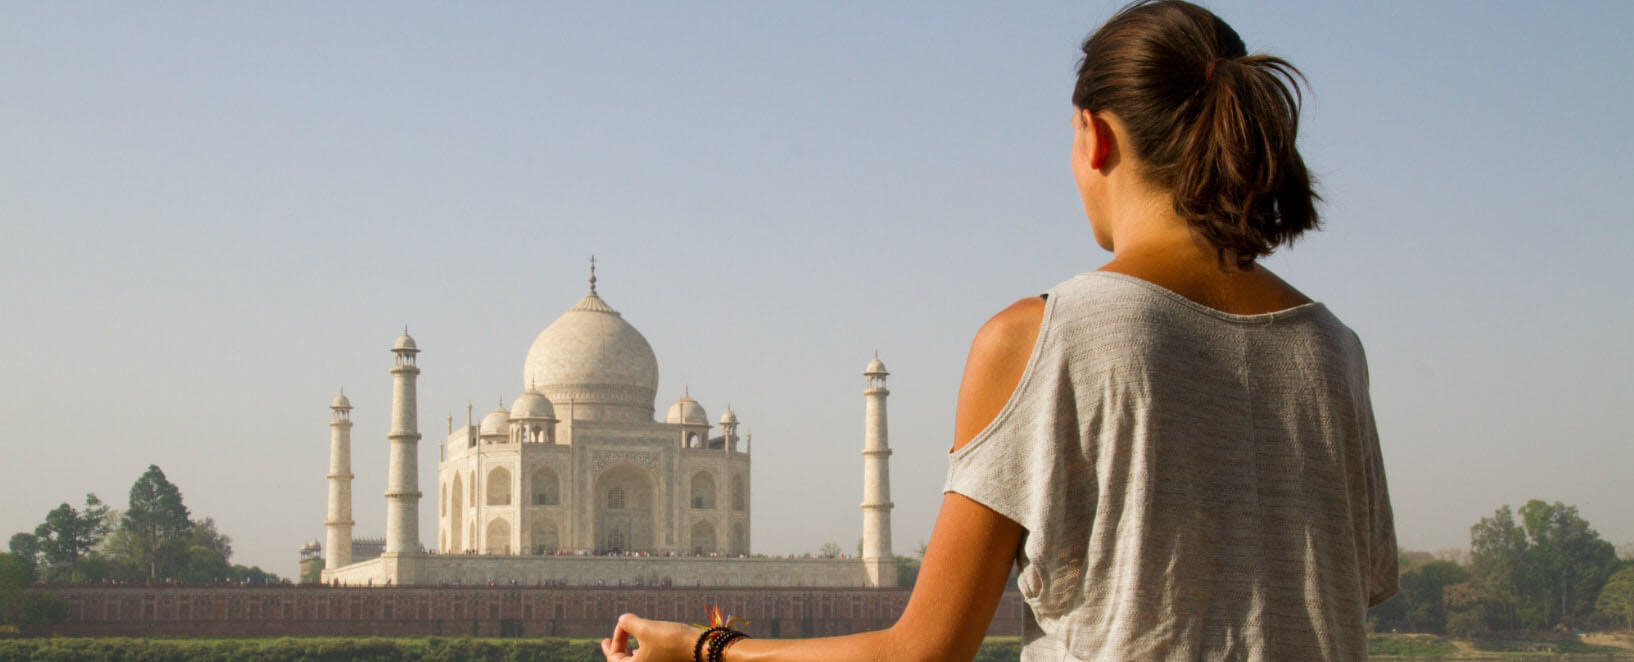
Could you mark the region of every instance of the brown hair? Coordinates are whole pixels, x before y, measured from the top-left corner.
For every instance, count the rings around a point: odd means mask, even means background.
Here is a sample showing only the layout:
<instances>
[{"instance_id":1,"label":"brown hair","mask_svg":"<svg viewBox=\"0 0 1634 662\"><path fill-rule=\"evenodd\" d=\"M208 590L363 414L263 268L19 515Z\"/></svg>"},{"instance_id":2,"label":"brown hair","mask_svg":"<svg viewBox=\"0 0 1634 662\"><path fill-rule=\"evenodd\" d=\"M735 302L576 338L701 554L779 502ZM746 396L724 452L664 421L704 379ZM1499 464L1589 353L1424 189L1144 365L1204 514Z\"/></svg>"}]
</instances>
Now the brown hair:
<instances>
[{"instance_id":1,"label":"brown hair","mask_svg":"<svg viewBox=\"0 0 1634 662\"><path fill-rule=\"evenodd\" d=\"M1073 101L1079 109L1116 114L1128 133L1132 154L1144 163L1145 176L1173 193L1175 211L1218 250L1222 267L1231 259L1239 267L1250 268L1253 261L1319 224L1312 178L1295 146L1303 75L1284 59L1262 54L1248 55L1239 34L1211 11L1182 0L1144 0L1126 6L1084 42Z\"/></svg>"}]
</instances>

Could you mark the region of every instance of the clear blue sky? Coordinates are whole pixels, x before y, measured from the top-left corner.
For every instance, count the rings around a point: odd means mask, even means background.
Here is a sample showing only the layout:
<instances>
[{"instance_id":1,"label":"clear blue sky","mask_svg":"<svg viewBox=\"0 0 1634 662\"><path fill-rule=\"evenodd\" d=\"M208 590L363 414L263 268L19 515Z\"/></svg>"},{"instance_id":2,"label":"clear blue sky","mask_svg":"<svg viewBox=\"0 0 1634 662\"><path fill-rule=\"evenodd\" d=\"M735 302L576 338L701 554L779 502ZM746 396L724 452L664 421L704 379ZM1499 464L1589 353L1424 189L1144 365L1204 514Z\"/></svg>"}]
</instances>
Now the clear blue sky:
<instances>
[{"instance_id":1,"label":"clear blue sky","mask_svg":"<svg viewBox=\"0 0 1634 662\"><path fill-rule=\"evenodd\" d=\"M940 494L958 376L972 332L1005 304L1100 264L1068 173L1069 97L1079 40L1115 10L1115 3L356 3L4 3L0 46L0 534L31 529L51 507L93 491L117 505L148 463L165 468L196 514L213 516L236 542L236 561L293 574L298 545L323 534L329 398L343 384L356 406L354 507L360 536L383 534L389 344L406 321L422 345L422 489L429 495L445 415L518 395L522 360L533 336L583 293L586 257L599 256L602 294L649 338L661 362L660 412L688 385L714 416L730 401L754 435L754 547L774 554L853 544L860 534L862 369L876 348L890 367L896 547L907 552L927 538ZM1534 497L1574 503L1608 540L1634 542L1634 346L1631 189L1634 3L1217 3L1252 48L1288 57L1310 76L1302 148L1321 180L1328 228L1269 260L1271 267L1338 312L1365 340L1401 541L1420 550L1464 546L1475 519ZM435 507L422 502L422 540L433 541Z\"/></svg>"}]
</instances>

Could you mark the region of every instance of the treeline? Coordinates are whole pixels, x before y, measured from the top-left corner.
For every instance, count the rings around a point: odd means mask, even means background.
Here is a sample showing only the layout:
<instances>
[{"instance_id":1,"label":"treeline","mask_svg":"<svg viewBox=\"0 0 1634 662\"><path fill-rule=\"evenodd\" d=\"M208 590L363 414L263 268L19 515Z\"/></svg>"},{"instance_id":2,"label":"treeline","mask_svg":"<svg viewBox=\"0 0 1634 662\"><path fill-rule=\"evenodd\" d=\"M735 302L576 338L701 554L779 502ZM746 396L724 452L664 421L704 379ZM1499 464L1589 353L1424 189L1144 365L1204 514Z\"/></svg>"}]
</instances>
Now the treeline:
<instances>
[{"instance_id":1,"label":"treeline","mask_svg":"<svg viewBox=\"0 0 1634 662\"><path fill-rule=\"evenodd\" d=\"M1422 632L1473 638L1504 631L1578 630L1634 627L1634 560L1619 560L1612 544L1602 539L1573 505L1532 500L1516 511L1505 505L1473 526L1467 564L1448 559L1428 560L1405 552L1401 557L1400 591L1397 596L1369 611L1369 622L1377 632Z\"/></svg>"},{"instance_id":2,"label":"treeline","mask_svg":"<svg viewBox=\"0 0 1634 662\"><path fill-rule=\"evenodd\" d=\"M223 583L276 583L280 578L257 567L231 564L231 538L220 532L212 518L193 519L179 490L157 466L151 466L130 488L128 507L122 511L106 505L94 494L88 494L80 509L65 502L49 512L33 532L18 532L9 539L9 553L0 553L0 623L27 623L52 620L56 607L44 598L25 591L28 584L41 583L168 582L192 584Z\"/></svg>"}]
</instances>

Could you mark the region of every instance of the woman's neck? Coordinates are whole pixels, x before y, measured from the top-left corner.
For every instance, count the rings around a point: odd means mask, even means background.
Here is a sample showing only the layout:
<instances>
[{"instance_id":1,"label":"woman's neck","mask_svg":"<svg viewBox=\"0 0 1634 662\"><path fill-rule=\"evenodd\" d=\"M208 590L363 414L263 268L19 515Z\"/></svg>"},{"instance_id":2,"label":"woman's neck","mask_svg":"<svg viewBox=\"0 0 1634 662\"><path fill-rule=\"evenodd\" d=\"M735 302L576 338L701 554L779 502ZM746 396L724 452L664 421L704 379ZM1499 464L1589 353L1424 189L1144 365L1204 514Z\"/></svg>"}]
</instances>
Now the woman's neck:
<instances>
[{"instance_id":1,"label":"woman's neck","mask_svg":"<svg viewBox=\"0 0 1634 662\"><path fill-rule=\"evenodd\" d=\"M1256 314L1281 310L1310 302L1310 299L1266 269L1252 264L1239 268L1230 254L1223 261L1217 249L1176 215L1159 213L1143 217L1126 217L1122 224L1114 227L1114 256L1099 270L1124 274L1154 283L1208 307L1236 314Z\"/></svg>"}]
</instances>

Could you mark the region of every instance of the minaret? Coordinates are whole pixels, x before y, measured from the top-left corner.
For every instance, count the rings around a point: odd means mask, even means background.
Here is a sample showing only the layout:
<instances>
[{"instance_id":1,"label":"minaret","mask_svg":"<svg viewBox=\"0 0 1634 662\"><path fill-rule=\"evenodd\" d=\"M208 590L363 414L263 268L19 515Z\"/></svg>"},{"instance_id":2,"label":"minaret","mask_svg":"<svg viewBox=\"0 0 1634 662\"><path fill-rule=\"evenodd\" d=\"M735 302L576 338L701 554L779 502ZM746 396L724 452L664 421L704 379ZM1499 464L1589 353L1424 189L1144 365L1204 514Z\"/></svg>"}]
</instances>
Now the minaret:
<instances>
[{"instance_id":1,"label":"minaret","mask_svg":"<svg viewBox=\"0 0 1634 662\"><path fill-rule=\"evenodd\" d=\"M332 400L330 469L327 475L329 486L327 518L325 522L326 532L326 542L323 548L325 569L332 570L352 564L352 501L351 484L354 477L351 471L350 434L352 426L350 414L352 408L343 390Z\"/></svg>"},{"instance_id":2,"label":"minaret","mask_svg":"<svg viewBox=\"0 0 1634 662\"><path fill-rule=\"evenodd\" d=\"M888 461L891 452L888 446L887 429L886 398L889 394L886 384L887 370L876 354L865 370L865 446L862 452L864 460L863 535L862 559L872 587L896 587L896 566L891 547L890 512L893 506L890 500Z\"/></svg>"},{"instance_id":3,"label":"minaret","mask_svg":"<svg viewBox=\"0 0 1634 662\"><path fill-rule=\"evenodd\" d=\"M404 327L404 332L393 345L394 365L391 371L394 383L391 424L388 436L390 450L388 471L386 536L384 553L417 553L421 550L418 534L418 504L422 493L418 490L417 447L420 437L417 427L416 377L420 373L416 365L417 346Z\"/></svg>"}]
</instances>

